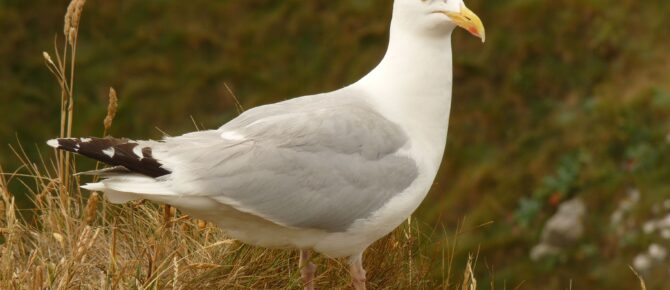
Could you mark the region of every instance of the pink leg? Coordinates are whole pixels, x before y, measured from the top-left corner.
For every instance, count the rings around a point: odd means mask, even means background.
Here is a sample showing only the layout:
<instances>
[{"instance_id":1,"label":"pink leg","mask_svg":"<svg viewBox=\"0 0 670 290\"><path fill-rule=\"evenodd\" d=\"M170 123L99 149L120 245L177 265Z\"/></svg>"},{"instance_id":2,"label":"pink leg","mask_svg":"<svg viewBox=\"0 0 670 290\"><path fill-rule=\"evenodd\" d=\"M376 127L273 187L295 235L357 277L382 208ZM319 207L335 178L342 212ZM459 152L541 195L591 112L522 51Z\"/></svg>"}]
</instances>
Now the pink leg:
<instances>
[{"instance_id":1,"label":"pink leg","mask_svg":"<svg viewBox=\"0 0 670 290\"><path fill-rule=\"evenodd\" d=\"M301 277L303 281L304 286L304 290L314 290L314 283L313 283L316 267L310 260L310 254L309 250L300 250L300 255L299 266L301 270Z\"/></svg>"},{"instance_id":2,"label":"pink leg","mask_svg":"<svg viewBox=\"0 0 670 290\"><path fill-rule=\"evenodd\" d=\"M354 289L359 290L366 290L366 272L363 267L362 262L362 253L357 255L350 257L350 273L353 283Z\"/></svg>"}]
</instances>

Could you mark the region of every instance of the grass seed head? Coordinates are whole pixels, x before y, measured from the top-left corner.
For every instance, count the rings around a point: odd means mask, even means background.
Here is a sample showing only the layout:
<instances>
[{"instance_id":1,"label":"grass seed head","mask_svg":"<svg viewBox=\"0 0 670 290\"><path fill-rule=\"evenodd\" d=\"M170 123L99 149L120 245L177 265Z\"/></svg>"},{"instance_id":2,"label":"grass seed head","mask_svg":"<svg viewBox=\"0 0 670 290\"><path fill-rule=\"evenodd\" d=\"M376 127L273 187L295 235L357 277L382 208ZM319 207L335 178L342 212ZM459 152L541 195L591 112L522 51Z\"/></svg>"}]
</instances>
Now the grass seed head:
<instances>
[{"instance_id":1,"label":"grass seed head","mask_svg":"<svg viewBox=\"0 0 670 290\"><path fill-rule=\"evenodd\" d=\"M60 244L62 248L65 248L65 243L63 235L62 235L59 233L54 232L53 234L52 234L55 240Z\"/></svg>"},{"instance_id":2,"label":"grass seed head","mask_svg":"<svg viewBox=\"0 0 670 290\"><path fill-rule=\"evenodd\" d=\"M85 215L85 223L89 225L91 225L95 220L97 211L97 207L99 202L99 195L97 192L93 192L91 196L89 198L86 206Z\"/></svg>"},{"instance_id":3,"label":"grass seed head","mask_svg":"<svg viewBox=\"0 0 670 290\"><path fill-rule=\"evenodd\" d=\"M72 0L68 6L67 11L64 18L64 34L66 38L70 45L74 45L74 41L76 37L84 5L87 0Z\"/></svg>"},{"instance_id":4,"label":"grass seed head","mask_svg":"<svg viewBox=\"0 0 670 290\"><path fill-rule=\"evenodd\" d=\"M48 52L44 51L43 52L43 57L50 65L55 66L54 62L53 61Z\"/></svg>"},{"instance_id":5,"label":"grass seed head","mask_svg":"<svg viewBox=\"0 0 670 290\"><path fill-rule=\"evenodd\" d=\"M74 28L76 27L71 27L68 36L68 41L70 44L70 45L74 46L75 41L77 34L77 29Z\"/></svg>"},{"instance_id":6,"label":"grass seed head","mask_svg":"<svg viewBox=\"0 0 670 290\"><path fill-rule=\"evenodd\" d=\"M68 5L64 19L64 28L63 32L66 37L69 37L70 29L72 26L72 15L74 14L75 8L77 5L78 0L72 0Z\"/></svg>"},{"instance_id":7,"label":"grass seed head","mask_svg":"<svg viewBox=\"0 0 670 290\"><path fill-rule=\"evenodd\" d=\"M464 272L464 278L463 283L461 286L461 290L476 290L477 288L477 281L474 275L473 266L472 267L473 261L473 257L469 256L465 271Z\"/></svg>"},{"instance_id":8,"label":"grass seed head","mask_svg":"<svg viewBox=\"0 0 670 290\"><path fill-rule=\"evenodd\" d=\"M179 278L179 266L177 256L173 257L173 264L174 272L173 279L172 283L173 289L178 289L180 288L178 283L179 281L178 276Z\"/></svg>"},{"instance_id":9,"label":"grass seed head","mask_svg":"<svg viewBox=\"0 0 670 290\"><path fill-rule=\"evenodd\" d=\"M104 128L105 132L109 132L110 129L117 112L118 106L118 99L117 94L114 88L110 88L109 95L109 102L107 112L107 114L104 120Z\"/></svg>"},{"instance_id":10,"label":"grass seed head","mask_svg":"<svg viewBox=\"0 0 670 290\"><path fill-rule=\"evenodd\" d=\"M87 0L74 0L72 1L76 1L75 7L72 16L72 28L78 29L84 5L86 1Z\"/></svg>"}]
</instances>

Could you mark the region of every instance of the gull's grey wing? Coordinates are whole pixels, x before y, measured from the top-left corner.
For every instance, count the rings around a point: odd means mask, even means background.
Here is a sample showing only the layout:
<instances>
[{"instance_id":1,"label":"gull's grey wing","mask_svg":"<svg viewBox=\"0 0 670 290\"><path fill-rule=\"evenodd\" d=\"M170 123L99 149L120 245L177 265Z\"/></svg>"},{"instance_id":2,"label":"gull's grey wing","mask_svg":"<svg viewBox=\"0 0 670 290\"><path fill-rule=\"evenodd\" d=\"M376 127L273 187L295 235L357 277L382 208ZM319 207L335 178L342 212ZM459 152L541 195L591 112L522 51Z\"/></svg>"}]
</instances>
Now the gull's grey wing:
<instances>
[{"instance_id":1,"label":"gull's grey wing","mask_svg":"<svg viewBox=\"0 0 670 290\"><path fill-rule=\"evenodd\" d=\"M218 201L285 226L320 229L333 232L346 230L354 221L367 217L409 186L417 177L418 171L414 160L396 153L407 144L408 138L399 127L376 112L362 99L340 91L334 95L321 95L306 97L250 110L217 130L198 132L167 139L156 155L172 174L168 176L171 186L182 194L207 195Z\"/></svg>"}]
</instances>

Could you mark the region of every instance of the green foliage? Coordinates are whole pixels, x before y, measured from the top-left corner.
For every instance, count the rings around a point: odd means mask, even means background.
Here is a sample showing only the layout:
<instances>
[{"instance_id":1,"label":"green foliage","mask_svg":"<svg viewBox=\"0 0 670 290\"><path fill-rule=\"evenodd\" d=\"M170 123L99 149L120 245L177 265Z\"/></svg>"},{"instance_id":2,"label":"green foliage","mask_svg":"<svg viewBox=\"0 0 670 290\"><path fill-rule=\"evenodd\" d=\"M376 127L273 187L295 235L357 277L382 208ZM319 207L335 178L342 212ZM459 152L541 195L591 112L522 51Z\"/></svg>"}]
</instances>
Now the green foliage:
<instances>
[{"instance_id":1,"label":"green foliage","mask_svg":"<svg viewBox=\"0 0 670 290\"><path fill-rule=\"evenodd\" d=\"M519 205L516 211L515 216L516 220L521 226L526 228L530 226L530 224L537 216L540 212L542 208L542 202L536 199L526 198L521 198L519 201Z\"/></svg>"},{"instance_id":2,"label":"green foliage","mask_svg":"<svg viewBox=\"0 0 670 290\"><path fill-rule=\"evenodd\" d=\"M526 228L530 226L532 221L536 220L542 209L548 205L556 206L561 202L575 195L578 189L578 183L581 170L581 163L577 154L571 154L562 157L554 174L544 177L540 185L529 198L521 198L515 216L516 220L521 226ZM535 224L536 228L539 225Z\"/></svg>"}]
</instances>

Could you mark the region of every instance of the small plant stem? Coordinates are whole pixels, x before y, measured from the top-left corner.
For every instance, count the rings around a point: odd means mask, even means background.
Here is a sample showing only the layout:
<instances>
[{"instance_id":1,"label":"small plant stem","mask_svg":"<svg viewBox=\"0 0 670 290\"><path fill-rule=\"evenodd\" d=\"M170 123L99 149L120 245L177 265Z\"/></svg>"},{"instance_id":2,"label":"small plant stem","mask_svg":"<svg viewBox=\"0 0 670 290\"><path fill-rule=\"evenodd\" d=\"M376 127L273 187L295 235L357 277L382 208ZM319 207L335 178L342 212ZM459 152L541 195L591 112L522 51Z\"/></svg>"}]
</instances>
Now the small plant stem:
<instances>
[{"instance_id":1,"label":"small plant stem","mask_svg":"<svg viewBox=\"0 0 670 290\"><path fill-rule=\"evenodd\" d=\"M67 174L68 170L68 165L66 161L69 157L69 153L65 153L62 151L58 151L58 164L59 176L62 178L61 183L62 186L59 197L64 214L67 214L67 209L69 209L69 199L67 195L68 183L69 178ZM61 86L61 109L60 138L66 138L66 130L67 116L66 111L69 90L67 88L67 84L65 78L61 78L59 81ZM68 43L66 39L64 43L62 62L61 62L59 57L60 74L64 76L66 75L66 68L65 63L67 62L68 50Z\"/></svg>"},{"instance_id":2,"label":"small plant stem","mask_svg":"<svg viewBox=\"0 0 670 290\"><path fill-rule=\"evenodd\" d=\"M75 67L76 57L77 41L78 37L76 32L73 40L72 47L70 69L69 92L68 96L67 109L67 129L66 138L72 137L72 132L74 105L74 83ZM66 152L65 159L65 176L64 180L65 188L69 189L70 177L69 173L70 173L71 154L68 152Z\"/></svg>"}]
</instances>

